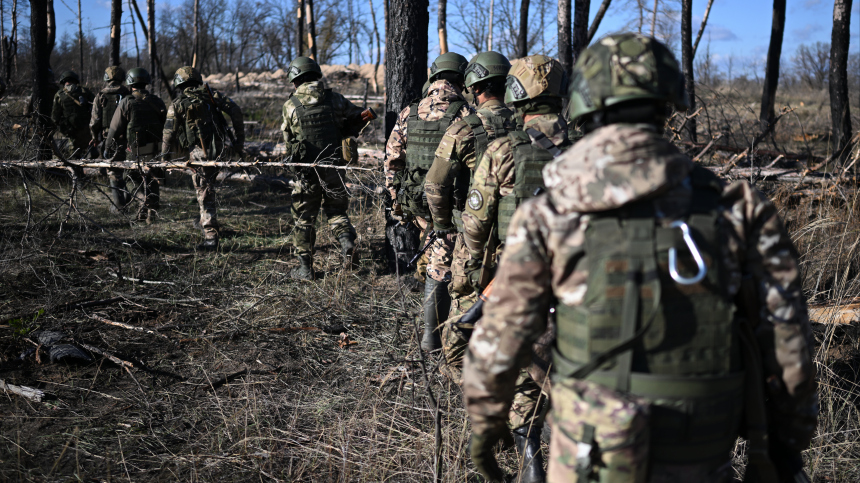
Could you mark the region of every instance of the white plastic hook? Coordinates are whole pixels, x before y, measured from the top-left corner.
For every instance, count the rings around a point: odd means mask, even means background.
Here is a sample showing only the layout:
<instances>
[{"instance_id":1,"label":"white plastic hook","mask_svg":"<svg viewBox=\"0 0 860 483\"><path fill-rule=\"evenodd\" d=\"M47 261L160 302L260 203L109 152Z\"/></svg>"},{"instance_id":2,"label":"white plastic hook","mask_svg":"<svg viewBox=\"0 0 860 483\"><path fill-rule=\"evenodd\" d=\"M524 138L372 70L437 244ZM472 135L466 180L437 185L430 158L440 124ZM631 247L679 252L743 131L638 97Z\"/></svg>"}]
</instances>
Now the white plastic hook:
<instances>
[{"instance_id":1,"label":"white plastic hook","mask_svg":"<svg viewBox=\"0 0 860 483\"><path fill-rule=\"evenodd\" d=\"M684 285L691 285L699 282L707 275L707 268L701 255L691 235L689 227L684 221L675 221L669 226L672 228L679 228L682 230L683 238L697 265L698 273L693 277L684 277L677 271L677 249L673 247L669 249L668 253L669 257L669 269L672 279L678 283Z\"/></svg>"}]
</instances>

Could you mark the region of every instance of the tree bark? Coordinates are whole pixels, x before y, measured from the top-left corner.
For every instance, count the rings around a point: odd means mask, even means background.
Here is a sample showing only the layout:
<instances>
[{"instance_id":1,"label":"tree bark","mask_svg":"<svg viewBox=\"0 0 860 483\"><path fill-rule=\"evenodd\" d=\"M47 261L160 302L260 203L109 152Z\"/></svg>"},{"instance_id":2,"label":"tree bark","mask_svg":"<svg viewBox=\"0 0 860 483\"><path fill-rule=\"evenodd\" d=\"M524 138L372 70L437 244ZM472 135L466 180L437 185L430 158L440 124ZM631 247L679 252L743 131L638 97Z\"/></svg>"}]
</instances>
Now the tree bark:
<instances>
[{"instance_id":1,"label":"tree bark","mask_svg":"<svg viewBox=\"0 0 860 483\"><path fill-rule=\"evenodd\" d=\"M681 37L682 65L685 81L686 89L689 97L690 105L689 113L695 112L695 93L693 63L692 44L692 0L682 0L681 21ZM697 138L696 131L696 118L687 119L685 131L685 138L689 141L696 142Z\"/></svg>"},{"instance_id":2,"label":"tree bark","mask_svg":"<svg viewBox=\"0 0 860 483\"><path fill-rule=\"evenodd\" d=\"M658 10L658 0L654 0L654 4L653 8L652 15L651 27L650 36L653 37L655 36L656 26L656 22Z\"/></svg>"},{"instance_id":3,"label":"tree bark","mask_svg":"<svg viewBox=\"0 0 860 483\"><path fill-rule=\"evenodd\" d=\"M122 0L111 0L111 12L110 47L110 65L117 66L121 64L120 55L121 32L122 10Z\"/></svg>"},{"instance_id":4,"label":"tree bark","mask_svg":"<svg viewBox=\"0 0 860 483\"><path fill-rule=\"evenodd\" d=\"M56 38L56 17L53 2L52 0L47 2L47 38L48 44L52 51L55 46Z\"/></svg>"},{"instance_id":5,"label":"tree bark","mask_svg":"<svg viewBox=\"0 0 860 483\"><path fill-rule=\"evenodd\" d=\"M193 51L191 64L193 68L197 68L198 64L199 44L199 0L194 0L193 9Z\"/></svg>"},{"instance_id":6,"label":"tree bark","mask_svg":"<svg viewBox=\"0 0 860 483\"><path fill-rule=\"evenodd\" d=\"M147 0L147 22L148 28L143 28L148 44L148 53L150 61L150 71L153 77L161 77L161 70L157 63L156 45L155 12L155 0Z\"/></svg>"},{"instance_id":7,"label":"tree bark","mask_svg":"<svg viewBox=\"0 0 860 483\"><path fill-rule=\"evenodd\" d=\"M594 37L611 2L611 0L603 0L595 16L589 29L588 34L587 43L590 44Z\"/></svg>"},{"instance_id":8,"label":"tree bark","mask_svg":"<svg viewBox=\"0 0 860 483\"><path fill-rule=\"evenodd\" d=\"M558 41L558 57L562 66L569 77L571 73L573 65L572 38L571 37L571 0L558 0L558 33L557 37Z\"/></svg>"},{"instance_id":9,"label":"tree bark","mask_svg":"<svg viewBox=\"0 0 860 483\"><path fill-rule=\"evenodd\" d=\"M494 0L490 0L489 14L488 19L488 27L487 48L488 52L493 50L493 28L494 6Z\"/></svg>"},{"instance_id":10,"label":"tree bark","mask_svg":"<svg viewBox=\"0 0 860 483\"><path fill-rule=\"evenodd\" d=\"M517 57L522 58L528 56L528 30L529 14L530 0L521 0L520 7L519 29L517 39Z\"/></svg>"},{"instance_id":11,"label":"tree bark","mask_svg":"<svg viewBox=\"0 0 860 483\"><path fill-rule=\"evenodd\" d=\"M572 65L575 64L580 54L588 45L588 33L589 27L588 23L590 6L590 0L575 0L573 18L573 38Z\"/></svg>"},{"instance_id":12,"label":"tree bark","mask_svg":"<svg viewBox=\"0 0 860 483\"><path fill-rule=\"evenodd\" d=\"M313 0L304 0L306 7L307 35L309 55L315 60L318 58L317 53L315 23Z\"/></svg>"},{"instance_id":13,"label":"tree bark","mask_svg":"<svg viewBox=\"0 0 860 483\"><path fill-rule=\"evenodd\" d=\"M5 23L4 8L4 4L3 0L0 0L0 66L5 69L6 63L6 46ZM6 77L5 71L4 70L3 76Z\"/></svg>"},{"instance_id":14,"label":"tree bark","mask_svg":"<svg viewBox=\"0 0 860 483\"><path fill-rule=\"evenodd\" d=\"M833 159L838 159L840 163L844 161L849 153L848 147L851 139L852 131L849 106L847 70L850 34L850 24L852 0L835 0L834 4L831 42L829 87L831 108Z\"/></svg>"},{"instance_id":15,"label":"tree bark","mask_svg":"<svg viewBox=\"0 0 860 483\"><path fill-rule=\"evenodd\" d=\"M375 36L376 44L376 59L374 67L372 82L374 93L378 95L379 90L377 80L379 67L381 62L381 42L376 17L375 11L373 7L373 0L369 0L369 4L373 27L373 32Z\"/></svg>"},{"instance_id":16,"label":"tree bark","mask_svg":"<svg viewBox=\"0 0 860 483\"><path fill-rule=\"evenodd\" d=\"M51 151L49 146L51 125L52 92L50 88L51 78L50 57L52 48L49 42L48 27L48 4L54 0L30 0L31 11L30 24L32 65L33 77L33 88L31 102L37 128L37 134L40 138L39 148L37 152L37 160L50 159Z\"/></svg>"},{"instance_id":17,"label":"tree bark","mask_svg":"<svg viewBox=\"0 0 860 483\"><path fill-rule=\"evenodd\" d=\"M439 40L440 55L448 52L447 35L446 21L447 19L447 0L438 0L438 7L437 24Z\"/></svg>"},{"instance_id":18,"label":"tree bark","mask_svg":"<svg viewBox=\"0 0 860 483\"><path fill-rule=\"evenodd\" d=\"M84 49L82 27L82 17L81 0L78 0L77 4L78 10L78 32L79 54L79 64L80 74L83 81L84 78Z\"/></svg>"},{"instance_id":19,"label":"tree bark","mask_svg":"<svg viewBox=\"0 0 860 483\"><path fill-rule=\"evenodd\" d=\"M18 60L17 53L18 41L17 18L17 0L13 0L11 18L11 29L10 36L11 54L15 77L17 80L18 72Z\"/></svg>"},{"instance_id":20,"label":"tree bark","mask_svg":"<svg viewBox=\"0 0 860 483\"><path fill-rule=\"evenodd\" d=\"M303 13L304 9L304 5L303 0L298 0L297 19L297 34L298 40L297 45L297 57L304 55L304 47L305 43L304 32L304 17Z\"/></svg>"},{"instance_id":21,"label":"tree bark","mask_svg":"<svg viewBox=\"0 0 860 483\"><path fill-rule=\"evenodd\" d=\"M708 0L708 1L701 25L700 26L696 39L693 45L693 57L695 57L699 44L704 32L709 16L710 11L714 0Z\"/></svg>"},{"instance_id":22,"label":"tree bark","mask_svg":"<svg viewBox=\"0 0 860 483\"><path fill-rule=\"evenodd\" d=\"M781 51L784 33L786 8L786 0L774 0L771 35L766 64L765 76L760 110L761 133L757 138L758 142L773 130L773 124L775 117L775 95L778 87Z\"/></svg>"},{"instance_id":23,"label":"tree bark","mask_svg":"<svg viewBox=\"0 0 860 483\"><path fill-rule=\"evenodd\" d=\"M136 26L133 14L131 15L132 31L135 45L136 61L136 65L141 65L140 58L140 53L137 36L136 31ZM131 7L131 0L129 0L129 4Z\"/></svg>"},{"instance_id":24,"label":"tree bark","mask_svg":"<svg viewBox=\"0 0 860 483\"><path fill-rule=\"evenodd\" d=\"M385 72L386 102L386 140L390 134L398 113L414 99L420 97L423 84L427 78L427 59L428 43L426 34L429 22L428 0L389 0L388 21L389 28L386 32L386 67Z\"/></svg>"}]
</instances>

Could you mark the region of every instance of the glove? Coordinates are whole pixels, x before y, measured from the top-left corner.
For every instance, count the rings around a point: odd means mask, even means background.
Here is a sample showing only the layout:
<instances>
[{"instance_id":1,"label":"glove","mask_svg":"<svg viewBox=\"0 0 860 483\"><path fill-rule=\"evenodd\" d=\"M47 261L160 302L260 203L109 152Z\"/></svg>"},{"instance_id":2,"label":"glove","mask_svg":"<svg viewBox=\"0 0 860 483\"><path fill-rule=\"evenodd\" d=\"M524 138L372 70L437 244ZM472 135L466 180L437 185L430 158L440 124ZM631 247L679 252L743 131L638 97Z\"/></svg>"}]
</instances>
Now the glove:
<instances>
[{"instance_id":1,"label":"glove","mask_svg":"<svg viewBox=\"0 0 860 483\"><path fill-rule=\"evenodd\" d=\"M482 260L471 257L466 263L464 267L464 273L469 285L479 294L483 289L480 285L481 272L482 266Z\"/></svg>"},{"instance_id":2,"label":"glove","mask_svg":"<svg viewBox=\"0 0 860 483\"><path fill-rule=\"evenodd\" d=\"M505 473L501 469L498 464L492 447L501 439L501 435L499 431L492 431L487 434L483 434L473 433L470 441L470 450L471 458L477 470L490 482L504 482L506 477Z\"/></svg>"}]
</instances>

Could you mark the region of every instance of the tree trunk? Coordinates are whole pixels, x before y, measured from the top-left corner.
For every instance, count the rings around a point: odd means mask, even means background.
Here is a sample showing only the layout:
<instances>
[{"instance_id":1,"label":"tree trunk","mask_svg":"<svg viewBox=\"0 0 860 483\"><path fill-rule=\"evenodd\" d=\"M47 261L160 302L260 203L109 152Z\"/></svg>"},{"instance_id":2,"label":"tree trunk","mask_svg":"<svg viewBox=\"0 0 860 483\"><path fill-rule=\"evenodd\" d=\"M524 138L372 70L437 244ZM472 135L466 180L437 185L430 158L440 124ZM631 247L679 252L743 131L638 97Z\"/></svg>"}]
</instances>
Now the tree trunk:
<instances>
[{"instance_id":1,"label":"tree trunk","mask_svg":"<svg viewBox=\"0 0 860 483\"><path fill-rule=\"evenodd\" d=\"M372 82L374 93L378 95L378 84L377 79L379 66L381 62L381 42L376 17L375 11L373 7L373 0L369 0L370 13L371 15L373 26L373 32L375 36L376 44L376 59L374 67Z\"/></svg>"},{"instance_id":2,"label":"tree trunk","mask_svg":"<svg viewBox=\"0 0 860 483\"><path fill-rule=\"evenodd\" d=\"M493 50L493 28L494 6L494 0L490 0L489 12L488 21L488 27L487 48L488 52Z\"/></svg>"},{"instance_id":3,"label":"tree trunk","mask_svg":"<svg viewBox=\"0 0 860 483\"><path fill-rule=\"evenodd\" d=\"M199 0L194 0L193 9L193 51L192 60L191 64L193 68L198 68L199 42Z\"/></svg>"},{"instance_id":4,"label":"tree trunk","mask_svg":"<svg viewBox=\"0 0 860 483\"><path fill-rule=\"evenodd\" d=\"M829 83L832 129L833 159L837 159L840 163L846 159L849 151L848 147L851 139L852 131L849 106L847 69L848 62L852 0L835 0L834 5L831 43Z\"/></svg>"},{"instance_id":5,"label":"tree trunk","mask_svg":"<svg viewBox=\"0 0 860 483\"><path fill-rule=\"evenodd\" d=\"M5 32L5 27L4 4L3 0L0 0L0 65L5 70L6 62L6 44L7 44ZM3 72L4 79L7 73Z\"/></svg>"},{"instance_id":6,"label":"tree trunk","mask_svg":"<svg viewBox=\"0 0 860 483\"><path fill-rule=\"evenodd\" d=\"M111 13L110 46L110 65L115 66L120 65L121 22L122 20L122 0L111 0Z\"/></svg>"},{"instance_id":7,"label":"tree trunk","mask_svg":"<svg viewBox=\"0 0 860 483\"><path fill-rule=\"evenodd\" d=\"M769 134L773 128L773 123L775 119L775 95L777 90L780 70L780 60L785 24L786 0L773 0L773 13L771 35L766 64L765 76L760 109L761 134L757 137L759 141Z\"/></svg>"},{"instance_id":8,"label":"tree trunk","mask_svg":"<svg viewBox=\"0 0 860 483\"><path fill-rule=\"evenodd\" d=\"M389 28L386 33L386 59L385 84L387 97L386 102L386 140L392 129L398 113L414 99L420 97L423 84L427 79L427 52L428 44L426 34L429 22L428 0L389 0Z\"/></svg>"},{"instance_id":9,"label":"tree trunk","mask_svg":"<svg viewBox=\"0 0 860 483\"><path fill-rule=\"evenodd\" d=\"M573 39L572 64L575 64L580 54L588 45L588 31L589 27L588 23L590 4L590 0L575 0L573 18Z\"/></svg>"},{"instance_id":10,"label":"tree trunk","mask_svg":"<svg viewBox=\"0 0 860 483\"><path fill-rule=\"evenodd\" d=\"M440 55L448 52L447 35L446 21L447 19L447 0L438 0L438 16L437 24L439 39Z\"/></svg>"},{"instance_id":11,"label":"tree trunk","mask_svg":"<svg viewBox=\"0 0 860 483\"><path fill-rule=\"evenodd\" d=\"M589 29L588 34L587 43L590 44L594 37L611 2L611 0L604 0L601 4Z\"/></svg>"},{"instance_id":12,"label":"tree trunk","mask_svg":"<svg viewBox=\"0 0 860 483\"><path fill-rule=\"evenodd\" d=\"M147 36L148 52L150 63L150 71L153 77L160 77L160 73L161 69L157 66L156 42L155 15L155 0L147 0L147 20L148 28L143 28L146 38Z\"/></svg>"},{"instance_id":13,"label":"tree trunk","mask_svg":"<svg viewBox=\"0 0 860 483\"><path fill-rule=\"evenodd\" d=\"M56 17L53 2L52 0L47 2L47 38L48 44L51 50L55 47L56 35Z\"/></svg>"},{"instance_id":14,"label":"tree trunk","mask_svg":"<svg viewBox=\"0 0 860 483\"><path fill-rule=\"evenodd\" d=\"M689 97L690 105L689 114L695 113L695 93L693 63L692 44L692 0L682 0L681 23L681 37L682 65L685 81L686 89ZM693 142L697 141L696 128L696 118L691 118L686 121L684 133L686 140Z\"/></svg>"},{"instance_id":15,"label":"tree trunk","mask_svg":"<svg viewBox=\"0 0 860 483\"><path fill-rule=\"evenodd\" d=\"M77 4L78 10L78 32L79 54L79 66L81 78L84 79L84 48L82 28L82 17L81 0L78 0Z\"/></svg>"},{"instance_id":16,"label":"tree trunk","mask_svg":"<svg viewBox=\"0 0 860 483\"><path fill-rule=\"evenodd\" d=\"M654 0L654 5L653 7L652 18L650 36L653 37L655 36L656 26L656 22L658 10L658 0Z\"/></svg>"},{"instance_id":17,"label":"tree trunk","mask_svg":"<svg viewBox=\"0 0 860 483\"><path fill-rule=\"evenodd\" d=\"M528 56L528 30L529 14L530 0L521 0L520 7L519 29L517 39L517 50L516 57L521 58Z\"/></svg>"},{"instance_id":18,"label":"tree trunk","mask_svg":"<svg viewBox=\"0 0 860 483\"><path fill-rule=\"evenodd\" d=\"M304 0L306 7L307 34L308 46L310 57L316 60L318 59L316 41L315 22L313 0Z\"/></svg>"},{"instance_id":19,"label":"tree trunk","mask_svg":"<svg viewBox=\"0 0 860 483\"><path fill-rule=\"evenodd\" d=\"M304 33L304 17L303 13L304 9L304 5L303 0L298 0L297 19L297 35L298 39L297 46L297 57L304 55L304 46L305 42Z\"/></svg>"},{"instance_id":20,"label":"tree trunk","mask_svg":"<svg viewBox=\"0 0 860 483\"><path fill-rule=\"evenodd\" d=\"M558 57L561 64L565 71L570 76L573 65L572 38L571 37L571 0L558 0Z\"/></svg>"},{"instance_id":21,"label":"tree trunk","mask_svg":"<svg viewBox=\"0 0 860 483\"><path fill-rule=\"evenodd\" d=\"M17 0L13 0L11 18L11 29L10 36L11 54L15 77L17 80L18 74L18 60L17 53L18 41L17 18Z\"/></svg>"},{"instance_id":22,"label":"tree trunk","mask_svg":"<svg viewBox=\"0 0 860 483\"><path fill-rule=\"evenodd\" d=\"M136 65L141 65L140 58L140 53L137 36L136 31L136 26L134 16L130 14L131 20L133 37L135 45L136 61ZM129 0L129 4L131 8L131 0Z\"/></svg>"},{"instance_id":23,"label":"tree trunk","mask_svg":"<svg viewBox=\"0 0 860 483\"><path fill-rule=\"evenodd\" d=\"M30 0L31 12L30 23L33 87L31 102L37 128L37 134L40 138L39 148L37 152L37 159L50 159L51 151L49 145L50 139L52 99L52 92L50 88L51 76L50 60L51 46L49 42L48 23L48 5L54 0Z\"/></svg>"}]
</instances>

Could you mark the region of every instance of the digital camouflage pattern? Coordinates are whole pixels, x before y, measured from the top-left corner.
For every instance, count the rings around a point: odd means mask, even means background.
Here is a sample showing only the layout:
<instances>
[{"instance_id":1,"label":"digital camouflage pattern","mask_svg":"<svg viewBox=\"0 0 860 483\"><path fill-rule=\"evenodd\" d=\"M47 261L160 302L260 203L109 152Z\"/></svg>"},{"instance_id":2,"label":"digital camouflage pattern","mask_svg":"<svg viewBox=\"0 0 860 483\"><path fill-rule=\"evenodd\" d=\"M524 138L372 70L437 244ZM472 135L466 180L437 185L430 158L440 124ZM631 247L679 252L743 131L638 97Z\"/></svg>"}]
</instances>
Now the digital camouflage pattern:
<instances>
[{"instance_id":1,"label":"digital camouflage pattern","mask_svg":"<svg viewBox=\"0 0 860 483\"><path fill-rule=\"evenodd\" d=\"M293 240L298 255L309 255L313 253L313 245L315 238L315 223L322 207L333 235L337 238L345 234L354 234L354 229L347 214L349 203L349 194L344 181L345 171L332 169L315 168L306 170L299 170L301 180L294 185L292 196L292 213L295 225ZM335 121L341 123L334 128L339 129L342 136L356 136L367 123L361 119L362 108L356 106L340 94L326 89L322 81L309 81L300 85L293 95L305 106L317 105L322 101L325 95L334 112ZM295 152L301 136L296 106L289 99L283 104L281 128L288 152ZM342 158L333 162L341 166L347 163ZM312 162L312 160L304 160L301 162Z\"/></svg>"},{"instance_id":2,"label":"digital camouflage pattern","mask_svg":"<svg viewBox=\"0 0 860 483\"><path fill-rule=\"evenodd\" d=\"M94 96L90 90L76 83L64 86L54 95L51 119L58 130L71 141L73 151L77 151L77 156L82 157L87 153L89 144L92 136L88 126L88 121L90 117Z\"/></svg>"},{"instance_id":3,"label":"digital camouflage pattern","mask_svg":"<svg viewBox=\"0 0 860 483\"><path fill-rule=\"evenodd\" d=\"M554 298L572 307L582 306L587 287L587 255L584 251L585 232L592 212L614 209L635 200L654 199L655 210L665 215L666 225L686 212L692 195L690 184L685 182L694 164L649 126L614 124L593 131L543 170L548 194L523 202L514 216L490 299L485 307L484 318L472 336L464 366L464 396L474 431L488 434L504 424L513 396L518 371L531 360L531 344L545 330L549 310ZM811 334L805 301L802 293L796 252L774 206L759 192L743 181L724 188L722 195L721 265L729 271L724 289L732 298L741 288L742 272L750 275L760 301L761 324L755 330L768 378L766 388L773 438L798 452L806 448L815 430L817 407L815 369L811 359ZM568 410L576 398L557 382L552 390L554 438L551 448L550 474L564 482L569 475L569 457L578 423L601 424L608 419L620 427L631 420L629 413L595 412L592 420ZM702 474L702 467L665 466L651 470L658 481L669 481L670 475L681 475L679 481L699 481L684 479L683 475ZM621 454L612 458L628 458L627 464L635 468L637 456ZM618 407L617 397L605 402L603 407ZM564 434L563 428L573 428L574 434Z\"/></svg>"},{"instance_id":4,"label":"digital camouflage pattern","mask_svg":"<svg viewBox=\"0 0 860 483\"><path fill-rule=\"evenodd\" d=\"M462 217L465 231L465 243L472 257L479 259L481 258L493 225L496 221L500 199L511 194L515 183L515 166L510 139L505 136L493 141L476 169L473 181L469 190L469 197ZM542 114L524 123L524 129L534 128L542 133L557 146L566 141L568 126L559 114Z\"/></svg>"}]
</instances>

